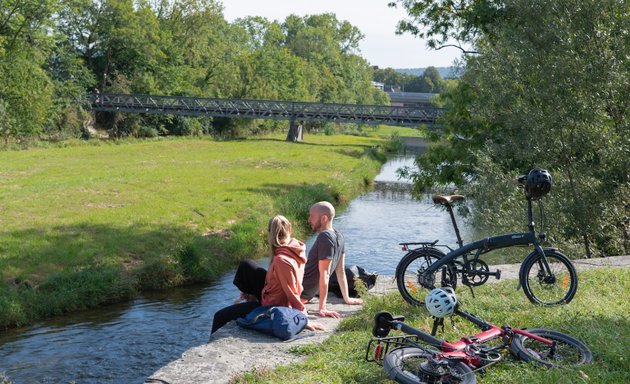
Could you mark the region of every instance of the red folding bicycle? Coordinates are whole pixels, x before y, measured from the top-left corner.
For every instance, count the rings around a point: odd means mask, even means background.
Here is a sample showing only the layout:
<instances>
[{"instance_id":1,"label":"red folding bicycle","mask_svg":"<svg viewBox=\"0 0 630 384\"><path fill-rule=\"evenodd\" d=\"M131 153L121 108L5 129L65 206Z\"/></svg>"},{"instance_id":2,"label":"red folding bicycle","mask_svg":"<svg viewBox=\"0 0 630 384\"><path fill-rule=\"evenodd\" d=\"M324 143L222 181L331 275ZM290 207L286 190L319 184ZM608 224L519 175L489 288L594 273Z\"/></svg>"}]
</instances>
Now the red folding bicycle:
<instances>
[{"instance_id":1,"label":"red folding bicycle","mask_svg":"<svg viewBox=\"0 0 630 384\"><path fill-rule=\"evenodd\" d=\"M513 328L506 324L501 327L491 324L468 312L459 309L453 292L445 288L435 288L427 297L427 307L434 316L433 332L429 334L404 323L403 316L394 316L388 312L380 312L375 315L372 339L367 343L366 360L382 364L389 377L399 383L460 383L471 384L476 383L475 372L482 372L489 366L502 360L506 348L518 359L528 362L532 361L547 367L561 367L592 363L592 353L586 345L573 337L560 332L542 328L528 329ZM462 317L479 327L481 332L452 343L435 337L437 328L443 325L444 316L454 314ZM387 336L392 329L404 332L402 336ZM431 295L443 297L441 301L430 300Z\"/></svg>"}]
</instances>

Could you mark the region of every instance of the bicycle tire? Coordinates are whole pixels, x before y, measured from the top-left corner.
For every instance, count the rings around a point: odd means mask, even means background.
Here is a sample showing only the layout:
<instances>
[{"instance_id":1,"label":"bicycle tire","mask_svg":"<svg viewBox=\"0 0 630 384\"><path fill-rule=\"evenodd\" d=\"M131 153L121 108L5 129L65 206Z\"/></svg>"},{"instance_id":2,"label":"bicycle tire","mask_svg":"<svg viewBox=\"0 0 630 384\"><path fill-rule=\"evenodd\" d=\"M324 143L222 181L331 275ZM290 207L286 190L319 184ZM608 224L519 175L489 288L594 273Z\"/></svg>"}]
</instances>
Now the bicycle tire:
<instances>
[{"instance_id":1,"label":"bicycle tire","mask_svg":"<svg viewBox=\"0 0 630 384\"><path fill-rule=\"evenodd\" d=\"M410 251L401 259L396 269L396 275L397 287L401 295L408 303L418 306L423 306L425 297L427 292L418 281L418 274L425 270L431 264L445 255L438 250L433 248L427 248ZM449 285L454 289L457 284L457 278L456 269L453 264L447 264L447 277ZM436 274L441 274L441 271L437 271Z\"/></svg>"},{"instance_id":2,"label":"bicycle tire","mask_svg":"<svg viewBox=\"0 0 630 384\"><path fill-rule=\"evenodd\" d=\"M476 384L476 376L468 366L461 361L453 360L447 360L449 366L441 369L448 371L443 374L433 373L421 368L421 364L428 364L429 359L434 355L420 348L412 347L404 347L393 350L386 355L383 362L383 366L389 377L398 383L407 384L440 383L448 384L452 383L467 384Z\"/></svg>"},{"instance_id":3,"label":"bicycle tire","mask_svg":"<svg viewBox=\"0 0 630 384\"><path fill-rule=\"evenodd\" d=\"M559 305L569 303L573 298L577 290L578 281L577 272L568 257L555 250L545 248L544 252L552 271L553 275L550 279L544 276L544 271L542 261L542 256L538 255L529 259L523 267L522 284L525 294L531 302L547 306Z\"/></svg>"},{"instance_id":4,"label":"bicycle tire","mask_svg":"<svg viewBox=\"0 0 630 384\"><path fill-rule=\"evenodd\" d=\"M547 367L568 367L572 366L592 363L593 357L592 353L588 347L579 340L569 335L556 331L539 328L535 329L529 329L526 331L556 342L556 348L554 356L550 356L551 351L551 347L545 344L528 337L521 335L515 335L510 345L510 349L512 353L522 360L528 362L532 361L543 365Z\"/></svg>"}]
</instances>

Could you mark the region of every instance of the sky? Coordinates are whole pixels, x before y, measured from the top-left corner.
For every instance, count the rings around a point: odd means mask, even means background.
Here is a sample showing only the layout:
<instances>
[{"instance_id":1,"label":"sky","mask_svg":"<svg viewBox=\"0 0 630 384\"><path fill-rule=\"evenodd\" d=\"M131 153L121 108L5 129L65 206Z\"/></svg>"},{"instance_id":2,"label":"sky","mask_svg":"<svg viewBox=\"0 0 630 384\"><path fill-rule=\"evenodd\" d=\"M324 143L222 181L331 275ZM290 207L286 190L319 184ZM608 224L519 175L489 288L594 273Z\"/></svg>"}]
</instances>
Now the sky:
<instances>
[{"instance_id":1,"label":"sky","mask_svg":"<svg viewBox=\"0 0 630 384\"><path fill-rule=\"evenodd\" d=\"M390 8L386 5L392 0L218 0L223 4L226 21L231 22L238 18L250 16L262 16L271 21L276 20L282 22L290 14L301 16L325 13L335 13L338 20L346 20L361 30L365 37L359 44L360 54L372 65L376 65L382 68L425 68L429 66L440 67L449 67L460 54L458 49L449 47L438 51L429 50L424 41L409 34L399 35L395 34L397 22L407 16L405 12L400 5L396 8Z\"/></svg>"}]
</instances>

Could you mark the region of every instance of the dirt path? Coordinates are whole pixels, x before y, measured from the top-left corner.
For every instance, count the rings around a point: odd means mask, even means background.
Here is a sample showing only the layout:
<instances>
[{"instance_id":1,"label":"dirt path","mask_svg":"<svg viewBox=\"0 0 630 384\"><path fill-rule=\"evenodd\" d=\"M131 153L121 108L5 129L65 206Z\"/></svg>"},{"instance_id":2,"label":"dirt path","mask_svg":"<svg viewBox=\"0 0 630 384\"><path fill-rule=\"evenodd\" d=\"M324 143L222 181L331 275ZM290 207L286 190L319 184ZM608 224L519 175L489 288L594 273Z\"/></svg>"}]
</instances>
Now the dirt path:
<instances>
[{"instance_id":1,"label":"dirt path","mask_svg":"<svg viewBox=\"0 0 630 384\"><path fill-rule=\"evenodd\" d=\"M274 337L238 327L234 322L229 323L214 334L209 343L192 348L183 353L181 358L160 369L148 378L144 383L180 384L201 383L214 384L228 383L235 374L255 369L268 368L297 361L302 358L289 353L289 349L296 345L320 343L327 339L336 329L339 320L328 318L323 319L311 314L308 319L324 324L328 331L322 332L303 331L297 339L287 342L281 342ZM573 261L578 271L602 266L630 268L630 255L602 258L577 260ZM370 290L370 294L382 294L397 289L392 276L379 276L376 287ZM344 317L360 310L360 306L345 305L341 300L333 296L329 301L328 308L340 312ZM502 270L502 279L517 278L520 264L492 266L492 270L497 269ZM310 314L317 311L317 303L306 304ZM497 281L491 278L490 282Z\"/></svg>"}]
</instances>

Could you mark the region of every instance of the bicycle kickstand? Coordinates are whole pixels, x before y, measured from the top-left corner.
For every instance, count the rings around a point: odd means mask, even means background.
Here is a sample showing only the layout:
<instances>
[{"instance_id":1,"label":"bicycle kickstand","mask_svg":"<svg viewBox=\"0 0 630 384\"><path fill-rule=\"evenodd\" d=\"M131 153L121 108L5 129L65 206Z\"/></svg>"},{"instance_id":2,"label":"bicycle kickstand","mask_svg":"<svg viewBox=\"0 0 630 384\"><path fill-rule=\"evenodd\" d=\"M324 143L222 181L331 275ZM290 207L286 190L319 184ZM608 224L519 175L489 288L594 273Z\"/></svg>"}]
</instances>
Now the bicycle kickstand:
<instances>
[{"instance_id":1,"label":"bicycle kickstand","mask_svg":"<svg viewBox=\"0 0 630 384\"><path fill-rule=\"evenodd\" d=\"M472 286L469 285L468 287L469 287L471 294L474 300L475 296L474 291Z\"/></svg>"},{"instance_id":2,"label":"bicycle kickstand","mask_svg":"<svg viewBox=\"0 0 630 384\"><path fill-rule=\"evenodd\" d=\"M468 284L468 281L466 277L464 276L463 275L462 283L470 289L471 294L474 300L475 296L474 291L473 289L473 286L470 284Z\"/></svg>"},{"instance_id":3,"label":"bicycle kickstand","mask_svg":"<svg viewBox=\"0 0 630 384\"><path fill-rule=\"evenodd\" d=\"M441 325L442 333L444 333L444 318L441 318L433 317L434 320L431 335L434 336L435 336L437 332L437 328Z\"/></svg>"}]
</instances>

